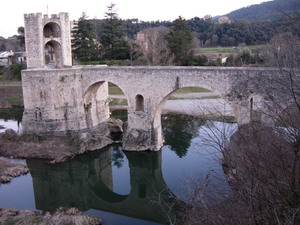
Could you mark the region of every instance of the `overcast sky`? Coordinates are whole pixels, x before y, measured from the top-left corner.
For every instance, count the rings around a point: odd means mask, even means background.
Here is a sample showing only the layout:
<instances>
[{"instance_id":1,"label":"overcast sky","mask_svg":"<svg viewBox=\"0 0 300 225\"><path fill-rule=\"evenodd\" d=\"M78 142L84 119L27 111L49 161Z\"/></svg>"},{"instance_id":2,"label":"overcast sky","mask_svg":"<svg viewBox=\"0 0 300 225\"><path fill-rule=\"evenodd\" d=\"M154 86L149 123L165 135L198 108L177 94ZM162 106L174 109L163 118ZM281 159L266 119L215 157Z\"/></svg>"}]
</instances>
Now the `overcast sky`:
<instances>
[{"instance_id":1,"label":"overcast sky","mask_svg":"<svg viewBox=\"0 0 300 225\"><path fill-rule=\"evenodd\" d=\"M144 21L167 20L171 20L172 21L180 16L189 19L195 17L203 17L206 15L210 15L214 16L226 14L234 10L254 4L258 4L269 0L146 0L148 1L140 0L71 0L73 1L65 0L3 0L1 5L0 22L0 35L6 38L15 34L17 34L17 28L24 25L23 18L23 14L41 12L44 14L55 14L61 12L69 12L71 21L79 18L82 12L86 12L89 18L96 18L100 19L104 18L104 13L107 9L107 7L112 2L116 4L118 10L119 18L124 19L137 18Z\"/></svg>"}]
</instances>

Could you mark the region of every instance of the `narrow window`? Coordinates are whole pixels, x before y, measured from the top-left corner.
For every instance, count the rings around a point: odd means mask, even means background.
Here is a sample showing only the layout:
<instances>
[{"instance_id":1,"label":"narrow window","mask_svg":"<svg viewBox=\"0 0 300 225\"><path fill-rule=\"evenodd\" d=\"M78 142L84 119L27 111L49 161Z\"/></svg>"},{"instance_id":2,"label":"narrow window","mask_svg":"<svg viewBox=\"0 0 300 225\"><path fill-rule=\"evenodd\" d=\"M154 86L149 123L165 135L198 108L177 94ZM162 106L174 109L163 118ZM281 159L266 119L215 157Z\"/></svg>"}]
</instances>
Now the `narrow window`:
<instances>
[{"instance_id":1,"label":"narrow window","mask_svg":"<svg viewBox=\"0 0 300 225\"><path fill-rule=\"evenodd\" d=\"M250 101L250 122L254 121L253 120L253 98L251 98Z\"/></svg>"},{"instance_id":2,"label":"narrow window","mask_svg":"<svg viewBox=\"0 0 300 225\"><path fill-rule=\"evenodd\" d=\"M135 99L136 101L136 111L144 111L144 97L141 95L136 95Z\"/></svg>"}]
</instances>

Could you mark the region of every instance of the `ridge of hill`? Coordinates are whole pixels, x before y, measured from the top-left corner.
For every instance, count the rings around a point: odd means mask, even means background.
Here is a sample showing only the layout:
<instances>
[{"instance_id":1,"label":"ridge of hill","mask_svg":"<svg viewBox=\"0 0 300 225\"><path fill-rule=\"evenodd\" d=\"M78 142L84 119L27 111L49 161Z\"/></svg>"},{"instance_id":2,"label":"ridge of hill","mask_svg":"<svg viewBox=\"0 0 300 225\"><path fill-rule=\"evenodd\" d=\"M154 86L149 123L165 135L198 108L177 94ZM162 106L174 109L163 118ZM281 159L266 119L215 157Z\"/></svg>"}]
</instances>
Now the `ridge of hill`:
<instances>
[{"instance_id":1,"label":"ridge of hill","mask_svg":"<svg viewBox=\"0 0 300 225\"><path fill-rule=\"evenodd\" d=\"M260 21L274 20L278 19L284 15L285 14L294 14L298 11L299 14L300 12L300 1L298 0L272 0L274 1L269 1L258 4L252 5L235 10L225 15L226 16L230 18L232 20L245 20L253 22Z\"/></svg>"}]
</instances>

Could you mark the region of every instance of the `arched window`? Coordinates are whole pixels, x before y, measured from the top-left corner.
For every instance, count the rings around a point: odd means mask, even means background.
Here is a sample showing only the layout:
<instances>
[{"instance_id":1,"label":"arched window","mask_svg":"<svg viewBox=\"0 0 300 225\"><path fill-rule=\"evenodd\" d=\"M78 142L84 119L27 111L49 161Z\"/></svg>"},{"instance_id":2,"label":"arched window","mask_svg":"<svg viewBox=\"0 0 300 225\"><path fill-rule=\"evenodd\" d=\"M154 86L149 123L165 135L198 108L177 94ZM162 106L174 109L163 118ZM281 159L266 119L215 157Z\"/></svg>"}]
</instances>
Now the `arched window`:
<instances>
[{"instance_id":1,"label":"arched window","mask_svg":"<svg viewBox=\"0 0 300 225\"><path fill-rule=\"evenodd\" d=\"M44 27L43 31L44 35L44 37L48 38L53 37L60 37L60 28L58 24L53 22L49 22L51 23L47 23Z\"/></svg>"},{"instance_id":2,"label":"arched window","mask_svg":"<svg viewBox=\"0 0 300 225\"><path fill-rule=\"evenodd\" d=\"M136 111L144 111L144 97L141 95L136 95L135 99L136 103Z\"/></svg>"}]
</instances>

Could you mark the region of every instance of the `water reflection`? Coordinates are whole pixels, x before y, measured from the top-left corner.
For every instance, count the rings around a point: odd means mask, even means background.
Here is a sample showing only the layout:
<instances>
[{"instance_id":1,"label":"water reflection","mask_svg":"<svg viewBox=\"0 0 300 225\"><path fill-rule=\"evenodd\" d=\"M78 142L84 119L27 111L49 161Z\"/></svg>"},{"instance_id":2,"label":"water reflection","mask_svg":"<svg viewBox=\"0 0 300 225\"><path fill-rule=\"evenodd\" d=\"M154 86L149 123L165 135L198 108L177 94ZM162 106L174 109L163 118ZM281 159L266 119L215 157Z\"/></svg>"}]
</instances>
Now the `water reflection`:
<instances>
[{"instance_id":1,"label":"water reflection","mask_svg":"<svg viewBox=\"0 0 300 225\"><path fill-rule=\"evenodd\" d=\"M162 176L161 165L161 152L129 152L124 155L117 151L115 146L110 148L78 157L70 162L63 163L55 165L50 165L44 162L35 160L27 160L27 164L30 169L32 177L35 196L36 208L41 210L52 211L59 207L76 207L84 211L91 209L95 209L114 213L127 216L161 223L165 223L166 219L160 207L156 202L156 197L166 186ZM128 158L130 174L130 192L127 194L119 194L114 192L113 183L113 163L110 158L115 155L119 155L117 162L121 168L125 164L120 162L120 158L124 159Z\"/></svg>"},{"instance_id":2,"label":"water reflection","mask_svg":"<svg viewBox=\"0 0 300 225\"><path fill-rule=\"evenodd\" d=\"M59 207L76 207L82 210L95 215L108 216L117 222L113 224L124 224L124 218L130 222L126 224L133 224L133 220L127 218L137 218L164 224L168 222L161 208L157 203L160 193L166 193L165 200L171 202L174 198L173 192L182 198L188 187L181 185L191 177L204 178L208 173L212 174L208 191L213 194L218 188L224 190L223 200L227 197L228 187L220 162L214 161L215 157L211 155L211 148L205 144L210 129L207 129L208 122L188 116L174 115L166 115L162 117L163 130L166 143L160 152L123 152L120 146L116 145L94 152L76 157L71 161L54 165L48 164L40 160L27 160L27 164L31 171L34 196L35 206L28 207L48 211L52 211ZM0 205L7 207L20 208L17 201L10 202L10 196L6 202L0 197ZM224 123L214 122L218 130L223 130ZM26 198L21 195L18 201L25 202ZM140 221L135 224L149 224L149 222ZM218 204L220 200L219 195L214 204ZM227 125L235 129L236 125ZM112 224L110 218L108 224ZM184 202L180 202L181 207ZM32 203L28 201L27 205ZM25 187L26 185L18 184Z\"/></svg>"},{"instance_id":3,"label":"water reflection","mask_svg":"<svg viewBox=\"0 0 300 225\"><path fill-rule=\"evenodd\" d=\"M19 123L21 123L23 114L23 108L14 108L10 109L0 109L0 118L6 120L4 121L9 120L14 120L18 122Z\"/></svg>"},{"instance_id":4,"label":"water reflection","mask_svg":"<svg viewBox=\"0 0 300 225\"><path fill-rule=\"evenodd\" d=\"M21 123L22 119L23 112L23 108L13 108L11 109L0 109L0 133L4 132L7 129L12 129L18 133L21 133L22 129Z\"/></svg>"},{"instance_id":5,"label":"water reflection","mask_svg":"<svg viewBox=\"0 0 300 225\"><path fill-rule=\"evenodd\" d=\"M199 127L205 124L205 120L200 119L187 115L182 115L178 114L170 115L167 114L162 117L162 123L163 131L165 139L165 144L170 146L171 150L175 152L180 158L185 157L191 144L191 140L198 135Z\"/></svg>"}]
</instances>

